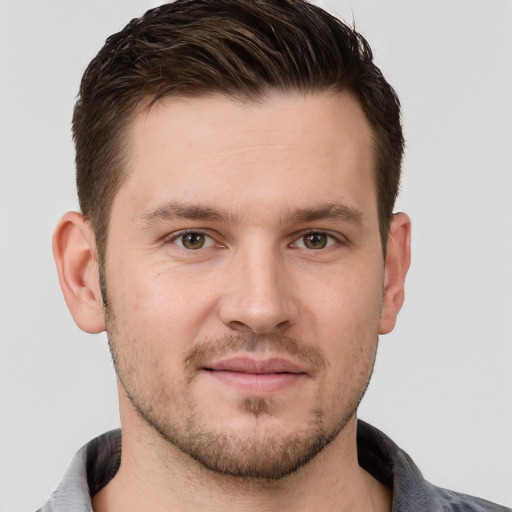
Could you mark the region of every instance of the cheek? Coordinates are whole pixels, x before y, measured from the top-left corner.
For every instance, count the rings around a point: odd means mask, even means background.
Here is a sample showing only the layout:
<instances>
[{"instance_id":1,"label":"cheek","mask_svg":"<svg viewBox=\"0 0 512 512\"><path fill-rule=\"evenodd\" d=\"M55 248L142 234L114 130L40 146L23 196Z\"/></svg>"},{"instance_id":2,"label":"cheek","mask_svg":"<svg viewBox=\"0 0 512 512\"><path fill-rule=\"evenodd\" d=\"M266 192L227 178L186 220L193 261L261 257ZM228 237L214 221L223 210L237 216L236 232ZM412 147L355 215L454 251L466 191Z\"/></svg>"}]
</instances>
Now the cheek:
<instances>
[{"instance_id":1,"label":"cheek","mask_svg":"<svg viewBox=\"0 0 512 512\"><path fill-rule=\"evenodd\" d=\"M363 329L367 325L377 325L380 318L380 311L383 273L378 266L374 272L367 270L371 267L361 268L353 266L335 271L320 279L313 279L312 282L306 283L301 293L302 298L307 300L303 308L309 308L317 319L317 327L329 329L333 328L353 330Z\"/></svg>"},{"instance_id":2,"label":"cheek","mask_svg":"<svg viewBox=\"0 0 512 512\"><path fill-rule=\"evenodd\" d=\"M179 350L181 345L187 345L199 335L201 328L213 311L216 300L214 290L203 287L195 279L180 279L171 273L157 273L139 266L139 269L119 269L109 280L107 289L112 310L115 315L115 323L126 335L136 341L140 338L144 340L148 349L163 349L163 355L170 345Z\"/></svg>"},{"instance_id":3,"label":"cheek","mask_svg":"<svg viewBox=\"0 0 512 512\"><path fill-rule=\"evenodd\" d=\"M329 376L341 395L353 387L359 389L367 380L373 366L378 339L380 316L381 283L379 272L375 273L376 278L369 280L367 275L352 268L352 272L340 273L332 276L327 285L310 297L309 315L304 307L304 316L308 315L312 320L309 323L307 335L314 343L321 344L330 367Z\"/></svg>"}]
</instances>

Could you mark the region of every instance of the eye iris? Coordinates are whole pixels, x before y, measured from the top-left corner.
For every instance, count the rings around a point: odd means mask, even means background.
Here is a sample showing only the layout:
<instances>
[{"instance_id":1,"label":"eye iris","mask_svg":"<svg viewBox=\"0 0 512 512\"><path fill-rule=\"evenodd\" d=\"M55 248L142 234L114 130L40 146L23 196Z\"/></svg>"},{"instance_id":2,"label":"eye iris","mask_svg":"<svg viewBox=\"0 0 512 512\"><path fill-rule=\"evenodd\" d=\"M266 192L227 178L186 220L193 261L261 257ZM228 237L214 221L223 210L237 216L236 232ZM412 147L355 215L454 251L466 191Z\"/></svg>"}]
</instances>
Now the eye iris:
<instances>
[{"instance_id":1,"label":"eye iris","mask_svg":"<svg viewBox=\"0 0 512 512\"><path fill-rule=\"evenodd\" d=\"M182 242L184 247L188 249L199 249L203 247L205 242L205 236L199 233L188 233L182 237Z\"/></svg>"},{"instance_id":2,"label":"eye iris","mask_svg":"<svg viewBox=\"0 0 512 512\"><path fill-rule=\"evenodd\" d=\"M307 248L314 249L321 249L326 247L327 243L327 235L318 233L314 233L304 236L304 243Z\"/></svg>"}]
</instances>

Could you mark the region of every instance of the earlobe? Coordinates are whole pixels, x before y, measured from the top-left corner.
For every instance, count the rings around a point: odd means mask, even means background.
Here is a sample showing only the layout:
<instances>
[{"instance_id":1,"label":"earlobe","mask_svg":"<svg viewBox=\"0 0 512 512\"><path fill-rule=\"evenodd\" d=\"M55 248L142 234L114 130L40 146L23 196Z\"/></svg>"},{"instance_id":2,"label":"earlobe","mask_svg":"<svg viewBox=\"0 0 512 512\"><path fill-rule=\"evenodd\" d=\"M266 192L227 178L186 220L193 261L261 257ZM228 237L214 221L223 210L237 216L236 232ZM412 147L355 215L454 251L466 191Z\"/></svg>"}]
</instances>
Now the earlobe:
<instances>
[{"instance_id":1,"label":"earlobe","mask_svg":"<svg viewBox=\"0 0 512 512\"><path fill-rule=\"evenodd\" d=\"M404 302L404 287L406 275L410 265L411 253L410 247L411 235L411 224L410 219L405 213L398 213L392 218L387 244L387 250L385 266L385 273L384 286L382 298L381 316L379 334L386 334L392 331L395 325L397 316Z\"/></svg>"},{"instance_id":2,"label":"earlobe","mask_svg":"<svg viewBox=\"0 0 512 512\"><path fill-rule=\"evenodd\" d=\"M53 253L56 264L61 288L67 305L77 325L83 330L90 333L97 333L105 330L105 320L99 280L99 274L94 236L90 224L84 220L82 215L76 212L68 212L60 220L55 231L53 239Z\"/></svg>"}]
</instances>

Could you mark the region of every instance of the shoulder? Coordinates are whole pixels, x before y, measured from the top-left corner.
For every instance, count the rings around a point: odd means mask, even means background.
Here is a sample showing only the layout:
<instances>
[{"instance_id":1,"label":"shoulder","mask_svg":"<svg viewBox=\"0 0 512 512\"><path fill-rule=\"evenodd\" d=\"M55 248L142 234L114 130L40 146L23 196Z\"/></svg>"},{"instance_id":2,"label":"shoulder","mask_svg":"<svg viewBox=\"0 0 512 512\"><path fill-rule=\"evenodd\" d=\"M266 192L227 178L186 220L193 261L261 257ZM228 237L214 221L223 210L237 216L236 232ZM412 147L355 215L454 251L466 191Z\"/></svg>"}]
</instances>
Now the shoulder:
<instances>
[{"instance_id":1,"label":"shoulder","mask_svg":"<svg viewBox=\"0 0 512 512\"><path fill-rule=\"evenodd\" d=\"M35 512L93 512L91 501L91 497L110 481L115 475L120 465L121 451L121 431L117 429L106 433L94 439L81 448L74 456L62 480L47 502Z\"/></svg>"},{"instance_id":2,"label":"shoulder","mask_svg":"<svg viewBox=\"0 0 512 512\"><path fill-rule=\"evenodd\" d=\"M357 435L359 464L375 478L393 490L392 512L512 512L512 509L478 498L459 493L438 487L425 480L421 472L407 453L396 445L393 441L379 430L364 422L359 421Z\"/></svg>"},{"instance_id":3,"label":"shoulder","mask_svg":"<svg viewBox=\"0 0 512 512\"><path fill-rule=\"evenodd\" d=\"M512 509L491 502L483 499L441 488L429 484L433 497L439 506L438 510L445 512L511 512Z\"/></svg>"}]
</instances>

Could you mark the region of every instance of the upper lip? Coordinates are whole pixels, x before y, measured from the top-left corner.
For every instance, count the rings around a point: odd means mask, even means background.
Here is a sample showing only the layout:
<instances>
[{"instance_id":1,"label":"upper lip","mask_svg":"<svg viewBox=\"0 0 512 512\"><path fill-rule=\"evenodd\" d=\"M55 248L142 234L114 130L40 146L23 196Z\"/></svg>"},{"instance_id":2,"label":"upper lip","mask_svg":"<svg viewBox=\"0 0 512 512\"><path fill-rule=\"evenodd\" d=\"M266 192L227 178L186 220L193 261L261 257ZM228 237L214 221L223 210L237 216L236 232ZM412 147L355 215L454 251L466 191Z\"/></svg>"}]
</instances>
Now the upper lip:
<instances>
[{"instance_id":1,"label":"upper lip","mask_svg":"<svg viewBox=\"0 0 512 512\"><path fill-rule=\"evenodd\" d=\"M231 357L204 365L203 368L207 370L222 371L229 371L256 374L287 373L292 373L298 374L306 372L300 366L286 359L278 357L269 358L260 360L246 357Z\"/></svg>"}]
</instances>

